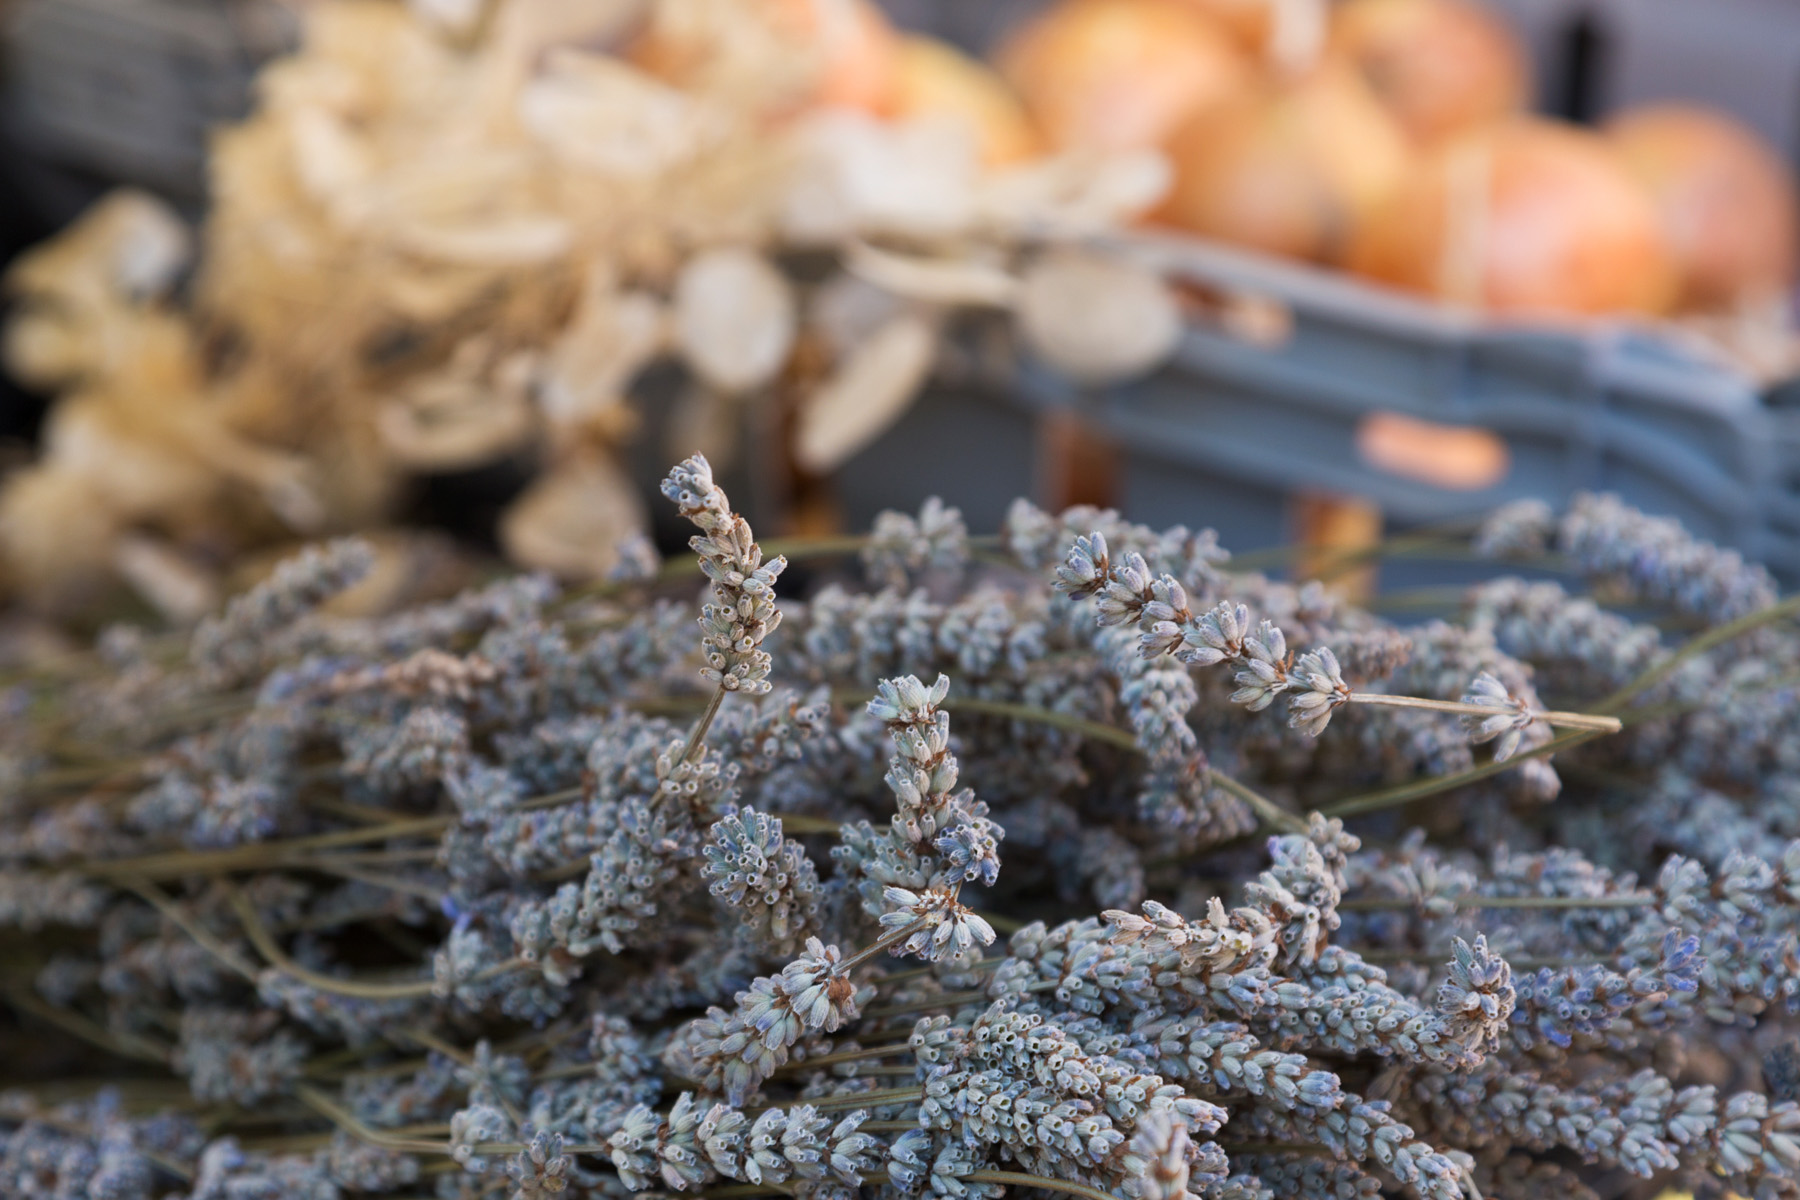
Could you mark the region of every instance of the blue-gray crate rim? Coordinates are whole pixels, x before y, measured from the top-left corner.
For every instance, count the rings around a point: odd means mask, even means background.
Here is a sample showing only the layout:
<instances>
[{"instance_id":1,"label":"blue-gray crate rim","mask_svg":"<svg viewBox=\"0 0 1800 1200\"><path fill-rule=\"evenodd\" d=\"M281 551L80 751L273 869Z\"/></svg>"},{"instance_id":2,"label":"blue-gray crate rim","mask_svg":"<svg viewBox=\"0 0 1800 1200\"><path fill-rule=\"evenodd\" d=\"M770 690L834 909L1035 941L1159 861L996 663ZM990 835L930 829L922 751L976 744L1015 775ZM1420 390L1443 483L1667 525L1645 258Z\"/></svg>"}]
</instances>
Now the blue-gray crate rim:
<instances>
[{"instance_id":1,"label":"blue-gray crate rim","mask_svg":"<svg viewBox=\"0 0 1800 1200\"><path fill-rule=\"evenodd\" d=\"M1137 466L1180 469L1216 504L1221 481L1272 496L1308 489L1368 496L1401 524L1476 513L1512 499L1535 495L1557 503L1579 490L1609 490L1652 512L1665 513L1792 576L1800 570L1800 417L1770 406L1750 379L1685 351L1651 327L1606 321L1542 323L1498 322L1330 272L1179 236L1132 235L1114 245L1151 263L1177 283L1273 303L1287 314L1288 334L1278 345L1252 344L1215 323L1191 321L1173 361L1143 380L1085 391L1037 364L1025 364L1013 382L1019 402L1036 409L1071 408L1119 445L1125 456L1123 508L1137 519L1207 524L1204 512L1173 511L1180 497L1133 501ZM1366 462L1357 449L1358 425L1380 412L1437 424L1485 429L1505 440L1509 457L1505 475L1490 486L1458 491L1393 473Z\"/></svg>"}]
</instances>

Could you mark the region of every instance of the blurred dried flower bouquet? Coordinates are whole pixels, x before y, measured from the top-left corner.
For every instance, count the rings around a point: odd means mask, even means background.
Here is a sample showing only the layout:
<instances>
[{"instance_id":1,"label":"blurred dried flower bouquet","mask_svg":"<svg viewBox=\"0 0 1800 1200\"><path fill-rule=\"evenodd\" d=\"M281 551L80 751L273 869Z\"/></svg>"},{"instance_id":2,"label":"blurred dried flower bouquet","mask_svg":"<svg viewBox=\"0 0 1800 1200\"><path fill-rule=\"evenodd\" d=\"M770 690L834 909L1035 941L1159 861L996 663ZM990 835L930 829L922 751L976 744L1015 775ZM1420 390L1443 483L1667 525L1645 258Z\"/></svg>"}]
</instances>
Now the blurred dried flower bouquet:
<instances>
[{"instance_id":1,"label":"blurred dried flower bouquet","mask_svg":"<svg viewBox=\"0 0 1800 1200\"><path fill-rule=\"evenodd\" d=\"M1018 103L982 68L939 43L897 35L865 0L416 0L331 0L308 8L303 50L263 71L256 115L216 137L212 208L198 241L151 197L116 193L11 272L19 312L7 334L7 361L18 377L57 394L40 461L10 477L0 498L0 564L8 588L42 607L61 604L121 575L170 619L191 621L217 600L219 571L250 547L390 520L408 479L525 455L538 473L500 520L500 542L514 562L575 578L603 575L645 515L616 457L639 423L628 399L647 365L674 357L691 381L666 417L677 439L723 455L740 406L780 394L791 409L793 463L827 472L890 424L931 371L950 312L1011 309L1017 329L1065 370L1098 379L1143 369L1169 350L1179 327L1173 300L1153 274L1080 245L1156 202L1167 177L1155 152L1042 156Z\"/></svg>"}]
</instances>

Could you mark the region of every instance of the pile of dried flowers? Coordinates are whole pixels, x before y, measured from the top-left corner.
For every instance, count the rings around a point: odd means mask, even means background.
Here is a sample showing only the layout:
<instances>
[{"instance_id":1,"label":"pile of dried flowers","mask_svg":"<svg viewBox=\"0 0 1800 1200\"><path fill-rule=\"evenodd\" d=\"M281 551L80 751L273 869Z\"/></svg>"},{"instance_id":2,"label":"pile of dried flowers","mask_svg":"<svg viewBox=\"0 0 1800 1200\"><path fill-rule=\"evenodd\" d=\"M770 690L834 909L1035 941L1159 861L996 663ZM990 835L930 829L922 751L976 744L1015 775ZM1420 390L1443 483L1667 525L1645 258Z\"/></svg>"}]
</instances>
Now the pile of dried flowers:
<instances>
[{"instance_id":1,"label":"pile of dried flowers","mask_svg":"<svg viewBox=\"0 0 1800 1200\"><path fill-rule=\"evenodd\" d=\"M1462 596L1457 619L1400 628L1327 593L1236 568L1208 532L1138 527L1107 511L1015 508L996 537L970 537L954 509L887 515L860 545L865 589L803 542L769 557L696 456L666 479L710 587L695 640L686 562L664 564L630 541L610 582L573 591L527 575L382 619L326 618L316 606L369 567L369 549L353 539L311 549L183 639L115 630L87 657L16 677L5 692L2 995L34 1039L15 1054L65 1078L0 1097L0 1191L17 1196L264 1198L700 1195L1253 1198L1622 1196L1632 1181L1770 1198L1800 1193L1800 952L1800 609L1758 568L1603 496L1502 510L1475 535L1479 553L1556 567L1594 590L1501 577Z\"/></svg>"},{"instance_id":2,"label":"pile of dried flowers","mask_svg":"<svg viewBox=\"0 0 1800 1200\"><path fill-rule=\"evenodd\" d=\"M832 28L869 17L866 0L806 0L820 24L796 35L787 5L726 0L414 0L324 0L306 6L304 46L261 73L256 114L214 141L211 208L199 239L148 195L120 192L15 267L8 280L18 304L5 347L13 373L56 395L40 459L0 491L0 583L43 608L59 606L121 576L170 619L195 620L218 596L225 567L249 547L370 527L392 519L412 479L499 463L524 464L533 480L500 518L498 536L512 562L577 580L603 576L646 512L617 454L647 415L680 447L730 454L733 429L792 425L781 454L800 472L827 473L893 422L934 368L953 317L986 317L1079 376L1112 379L1146 369L1171 350L1180 327L1173 295L1153 271L1083 245L1152 206L1166 185L1167 165L1157 152L1079 152L994 163L966 122L897 97L856 108L820 85L832 67ZM644 390L647 368L674 360L685 384Z\"/></svg>"}]
</instances>

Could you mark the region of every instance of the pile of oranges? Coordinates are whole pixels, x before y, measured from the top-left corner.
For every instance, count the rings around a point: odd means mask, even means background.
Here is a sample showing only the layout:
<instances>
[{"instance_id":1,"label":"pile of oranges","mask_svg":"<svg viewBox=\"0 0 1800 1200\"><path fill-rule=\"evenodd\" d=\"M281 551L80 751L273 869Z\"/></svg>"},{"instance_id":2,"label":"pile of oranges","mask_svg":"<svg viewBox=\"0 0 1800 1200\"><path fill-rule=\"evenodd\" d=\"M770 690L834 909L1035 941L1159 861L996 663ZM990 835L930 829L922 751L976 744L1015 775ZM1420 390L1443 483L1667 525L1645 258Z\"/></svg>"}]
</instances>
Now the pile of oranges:
<instances>
[{"instance_id":1,"label":"pile of oranges","mask_svg":"<svg viewBox=\"0 0 1800 1200\"><path fill-rule=\"evenodd\" d=\"M941 42L896 31L867 0L772 0L797 32L828 48L816 98L889 115L947 114L968 122L991 164L1073 149L1162 149L1173 167L1173 186L1152 219L1160 224L1289 258L1335 266L1376 281L1501 314L1724 312L1784 294L1793 284L1797 217L1794 182L1779 156L1729 117L1691 105L1663 105L1620 113L1597 130L1527 114L1531 66L1515 34L1500 17L1471 0L1062 0L1013 31L986 65ZM680 71L679 47L644 45L636 59L662 72Z\"/></svg>"}]
</instances>

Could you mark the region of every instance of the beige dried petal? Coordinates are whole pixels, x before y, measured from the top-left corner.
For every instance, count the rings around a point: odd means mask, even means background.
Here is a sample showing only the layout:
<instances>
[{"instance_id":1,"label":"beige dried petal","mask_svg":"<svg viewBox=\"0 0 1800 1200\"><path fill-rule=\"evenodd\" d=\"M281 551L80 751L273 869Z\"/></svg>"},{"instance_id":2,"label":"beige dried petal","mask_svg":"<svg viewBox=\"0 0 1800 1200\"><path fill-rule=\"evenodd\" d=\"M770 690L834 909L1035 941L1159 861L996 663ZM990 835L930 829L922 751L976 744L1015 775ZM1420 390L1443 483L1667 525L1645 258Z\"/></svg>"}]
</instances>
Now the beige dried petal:
<instances>
[{"instance_id":1,"label":"beige dried petal","mask_svg":"<svg viewBox=\"0 0 1800 1200\"><path fill-rule=\"evenodd\" d=\"M618 547L625 537L645 528L646 517L641 499L631 482L607 456L595 454L569 458L543 474L508 508L499 525L501 543L510 560L522 566L550 571L567 579L589 579L604 575L616 561Z\"/></svg>"},{"instance_id":2,"label":"beige dried petal","mask_svg":"<svg viewBox=\"0 0 1800 1200\"><path fill-rule=\"evenodd\" d=\"M697 453L704 456L715 470L729 470L737 463L745 412L735 398L701 386L692 386L680 392L671 406L664 435L663 457L675 462Z\"/></svg>"},{"instance_id":3,"label":"beige dried petal","mask_svg":"<svg viewBox=\"0 0 1800 1200\"><path fill-rule=\"evenodd\" d=\"M520 210L521 188L530 180L537 157L530 147L511 143L465 145L454 143L448 146L419 145L403 159L385 162L380 173L365 185L338 197L334 204L351 220L373 231L396 231L402 236L412 227L478 230L565 220L555 215Z\"/></svg>"},{"instance_id":4,"label":"beige dried petal","mask_svg":"<svg viewBox=\"0 0 1800 1200\"><path fill-rule=\"evenodd\" d=\"M732 103L748 114L791 113L814 90L824 54L811 38L794 38L793 16L828 17L825 0L802 0L801 5L746 3L742 0L652 0L640 29L643 44L669 61L684 90L711 100Z\"/></svg>"},{"instance_id":5,"label":"beige dried petal","mask_svg":"<svg viewBox=\"0 0 1800 1200\"><path fill-rule=\"evenodd\" d=\"M4 363L9 373L26 386L42 389L52 389L73 381L93 365L89 345L65 315L51 310L25 309L13 314L4 331Z\"/></svg>"},{"instance_id":6,"label":"beige dried petal","mask_svg":"<svg viewBox=\"0 0 1800 1200\"><path fill-rule=\"evenodd\" d=\"M0 555L9 583L22 589L30 602L46 611L77 597L83 590L109 576L111 565L111 548L122 522L120 514L111 506L90 475L41 462L11 474L0 496Z\"/></svg>"},{"instance_id":7,"label":"beige dried petal","mask_svg":"<svg viewBox=\"0 0 1800 1200\"><path fill-rule=\"evenodd\" d=\"M191 260L193 236L181 218L164 202L145 192L127 188L113 191L94 204L62 234L22 255L6 273L7 288L15 293L55 298L66 304L80 304L111 296L139 299L165 291Z\"/></svg>"},{"instance_id":8,"label":"beige dried petal","mask_svg":"<svg viewBox=\"0 0 1800 1200\"><path fill-rule=\"evenodd\" d=\"M474 266L503 267L525 266L552 262L569 251L574 233L569 220L547 215L522 215L461 224L424 222L397 224L390 230L394 243L402 250L430 260Z\"/></svg>"},{"instance_id":9,"label":"beige dried petal","mask_svg":"<svg viewBox=\"0 0 1800 1200\"><path fill-rule=\"evenodd\" d=\"M903 312L917 310L917 305L846 271L836 274L814 289L809 299L806 318L809 329L820 338L834 361L845 358L887 322Z\"/></svg>"},{"instance_id":10,"label":"beige dried petal","mask_svg":"<svg viewBox=\"0 0 1800 1200\"><path fill-rule=\"evenodd\" d=\"M581 426L600 419L623 403L625 391L635 376L661 352L666 342L666 313L657 298L643 291L617 292L604 281L598 287L591 285L580 309L551 348L539 377L537 397L540 409L553 426Z\"/></svg>"},{"instance_id":11,"label":"beige dried petal","mask_svg":"<svg viewBox=\"0 0 1800 1200\"><path fill-rule=\"evenodd\" d=\"M420 21L453 37L465 37L475 32L486 6L486 0L407 0L407 8Z\"/></svg>"},{"instance_id":12,"label":"beige dried petal","mask_svg":"<svg viewBox=\"0 0 1800 1200\"><path fill-rule=\"evenodd\" d=\"M526 64L535 64L558 48L615 45L628 33L643 25L647 9L655 7L650 0L582 0L577 4L567 0L504 0L495 15L493 41L498 44L498 55L510 56Z\"/></svg>"},{"instance_id":13,"label":"beige dried petal","mask_svg":"<svg viewBox=\"0 0 1800 1200\"><path fill-rule=\"evenodd\" d=\"M218 608L221 597L220 581L214 572L184 556L172 546L162 540L139 534L128 534L120 539L114 548L114 566L124 580L168 621L178 625L190 624Z\"/></svg>"},{"instance_id":14,"label":"beige dried petal","mask_svg":"<svg viewBox=\"0 0 1800 1200\"><path fill-rule=\"evenodd\" d=\"M688 96L613 57L564 51L552 56L549 70L523 88L518 100L518 116L524 128L563 161L575 167L635 178L656 176L694 157L705 144L708 121Z\"/></svg>"},{"instance_id":15,"label":"beige dried petal","mask_svg":"<svg viewBox=\"0 0 1800 1200\"><path fill-rule=\"evenodd\" d=\"M1027 231L1043 235L1080 236L1115 229L1144 215L1164 197L1172 181L1172 169L1165 155L1153 149L1107 153L1078 151L994 172L983 180L979 196L981 218L1002 231Z\"/></svg>"},{"instance_id":16,"label":"beige dried petal","mask_svg":"<svg viewBox=\"0 0 1800 1200\"><path fill-rule=\"evenodd\" d=\"M930 117L890 124L848 109L822 109L799 123L795 131L795 164L781 212L782 231L789 240L805 244L836 242L852 236L889 234L926 238L953 236L971 228L978 214L976 199L981 167L975 138L957 121Z\"/></svg>"},{"instance_id":17,"label":"beige dried petal","mask_svg":"<svg viewBox=\"0 0 1800 1200\"><path fill-rule=\"evenodd\" d=\"M491 277L486 272L464 267L445 266L440 264L418 265L409 270L406 265L396 264L378 280L383 299L399 314L419 322L428 323L446 320L478 299L491 283Z\"/></svg>"},{"instance_id":18,"label":"beige dried petal","mask_svg":"<svg viewBox=\"0 0 1800 1200\"><path fill-rule=\"evenodd\" d=\"M199 468L190 452L179 444L173 426L145 428L132 404L104 394L79 394L66 397L52 410L44 430L42 463L53 470L85 479L100 506L126 519L136 519L207 502L216 486L218 475Z\"/></svg>"},{"instance_id":19,"label":"beige dried petal","mask_svg":"<svg viewBox=\"0 0 1800 1200\"><path fill-rule=\"evenodd\" d=\"M192 260L194 245L192 230L173 210L159 200L141 193L125 192L120 200L126 205L120 214L116 241L112 244L111 261L113 282L123 294L140 297L164 292Z\"/></svg>"},{"instance_id":20,"label":"beige dried petal","mask_svg":"<svg viewBox=\"0 0 1800 1200\"><path fill-rule=\"evenodd\" d=\"M158 403L171 399L178 402L201 389L200 372L188 323L181 315L165 309L142 307L111 297L73 306L26 303L9 324L5 348L8 364L23 379L47 387L118 378L121 386L135 394L154 394ZM143 405L145 420L156 421L155 405Z\"/></svg>"},{"instance_id":21,"label":"beige dried petal","mask_svg":"<svg viewBox=\"0 0 1800 1200\"><path fill-rule=\"evenodd\" d=\"M846 269L865 280L900 296L938 304L977 306L1008 306L1017 298L1019 280L1000 267L968 257L955 259L929 258L891 253L860 242L850 245L843 259Z\"/></svg>"},{"instance_id":22,"label":"beige dried petal","mask_svg":"<svg viewBox=\"0 0 1800 1200\"><path fill-rule=\"evenodd\" d=\"M290 528L301 533L317 532L324 525L327 513L317 470L311 462L296 454L251 443L224 430L201 430L202 420L196 419L184 423L183 433L191 447L219 474L255 488L273 513Z\"/></svg>"},{"instance_id":23,"label":"beige dried petal","mask_svg":"<svg viewBox=\"0 0 1800 1200\"><path fill-rule=\"evenodd\" d=\"M377 169L375 155L368 145L340 118L319 106L305 106L285 113L287 133L292 149L291 166L302 188L312 199L325 205L328 212L333 211L333 201L369 180Z\"/></svg>"},{"instance_id":24,"label":"beige dried petal","mask_svg":"<svg viewBox=\"0 0 1800 1200\"><path fill-rule=\"evenodd\" d=\"M510 356L491 371L482 370L485 348L478 342L466 342L449 364L437 373L414 380L376 410L376 428L388 453L400 464L419 470L456 470L489 461L517 447L533 433L536 424L528 393L535 360L525 352Z\"/></svg>"},{"instance_id":25,"label":"beige dried petal","mask_svg":"<svg viewBox=\"0 0 1800 1200\"><path fill-rule=\"evenodd\" d=\"M1015 318L1020 334L1033 351L1055 369L1082 383L1111 383L1144 374L1171 356L1183 330L1178 300L1158 274L1121 258L1074 250L1051 251L1027 269Z\"/></svg>"},{"instance_id":26,"label":"beige dried petal","mask_svg":"<svg viewBox=\"0 0 1800 1200\"><path fill-rule=\"evenodd\" d=\"M705 383L727 392L745 392L769 382L781 369L792 346L797 324L795 299L786 278L763 257L743 248L729 247L705 251L686 262L675 284L673 337L683 359Z\"/></svg>"},{"instance_id":27,"label":"beige dried petal","mask_svg":"<svg viewBox=\"0 0 1800 1200\"><path fill-rule=\"evenodd\" d=\"M937 351L937 331L930 319L909 312L891 319L864 342L815 392L800 411L795 450L797 463L807 470L821 474L833 470L869 444L902 415L930 373Z\"/></svg>"}]
</instances>

